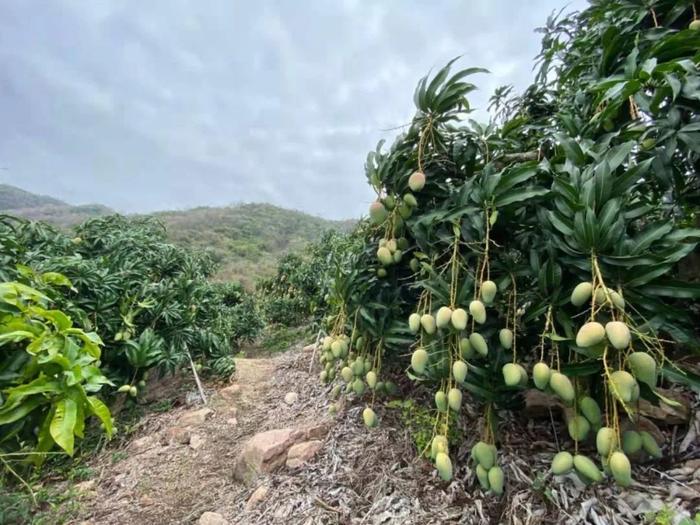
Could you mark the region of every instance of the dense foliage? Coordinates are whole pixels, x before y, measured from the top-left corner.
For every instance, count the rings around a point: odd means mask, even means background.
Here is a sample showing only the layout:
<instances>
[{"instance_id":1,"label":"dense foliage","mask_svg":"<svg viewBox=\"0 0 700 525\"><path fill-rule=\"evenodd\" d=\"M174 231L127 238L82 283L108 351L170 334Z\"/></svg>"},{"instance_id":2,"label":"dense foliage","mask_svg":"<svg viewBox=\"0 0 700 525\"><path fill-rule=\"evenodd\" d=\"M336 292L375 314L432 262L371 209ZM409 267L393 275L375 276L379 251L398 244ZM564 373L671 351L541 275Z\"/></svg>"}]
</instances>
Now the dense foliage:
<instances>
[{"instance_id":1,"label":"dense foliage","mask_svg":"<svg viewBox=\"0 0 700 525\"><path fill-rule=\"evenodd\" d=\"M0 280L19 281L34 286L48 297L80 327L98 333L104 342L102 370L114 383L136 385L148 369L156 367L162 372L171 372L193 360L206 362L218 373L230 373L234 366L233 353L240 342L254 338L262 325L251 299L238 285L208 282L208 278L216 268L208 256L194 253L166 242L165 230L157 220L150 218L127 219L118 215L90 220L76 228L73 238L46 225L5 217L0 224ZM42 280L46 273L63 275L71 282L70 288L52 286Z\"/></svg>"},{"instance_id":2,"label":"dense foliage","mask_svg":"<svg viewBox=\"0 0 700 525\"><path fill-rule=\"evenodd\" d=\"M36 290L16 282L0 283L0 452L26 449L36 464L43 462L46 453L57 445L69 455L73 454L75 437L83 437L86 418L91 415L98 417L108 435L112 433L112 420L108 407L94 394L110 381L99 370L102 340L93 332L87 333L74 326L70 318L59 310L49 309L50 299ZM68 286L69 282L57 275L45 274L42 280Z\"/></svg>"},{"instance_id":3,"label":"dense foliage","mask_svg":"<svg viewBox=\"0 0 700 525\"><path fill-rule=\"evenodd\" d=\"M387 365L409 366L410 377L435 389L436 429L429 451L442 478L450 479L454 473L446 439L453 414L459 414L464 391L484 404L484 423L471 453L481 487L500 495L505 481L497 459L497 410L517 406L521 389L530 385L558 396L565 405L571 443L553 459L553 473L562 474L574 469L584 482L603 479L597 464L579 452L579 443L595 434L602 467L623 487L632 481L628 454L642 449L653 457L662 453L652 436L636 427L639 397L660 403L659 381L674 380L698 386L697 377L685 373L671 361L698 349L697 327L700 284L682 281L678 265L694 253L700 234L696 224L700 143L699 23L690 0L627 1L596 0L583 12L547 22L536 81L520 96L505 86L491 98L495 118L486 126L465 117L470 107L466 95L476 87L465 79L484 70L473 68L450 74L450 65L420 81L413 96L417 111L411 124L387 150L381 145L366 158L367 178L379 197L370 208L371 223L353 271L336 279L333 302L338 308L324 344L322 380L333 380L338 373L356 395L373 392L362 417L370 428L377 423L373 394L387 389L380 375Z\"/></svg>"},{"instance_id":4,"label":"dense foliage","mask_svg":"<svg viewBox=\"0 0 700 525\"><path fill-rule=\"evenodd\" d=\"M309 244L301 251L284 256L279 261L276 273L273 277L259 281L257 288L257 296L261 311L266 321L273 324L281 324L287 326L296 326L312 318L319 319L327 314L328 306L328 296L335 278L350 271L353 253L361 248L361 237L357 234L345 234L329 229L319 241Z\"/></svg>"}]
</instances>

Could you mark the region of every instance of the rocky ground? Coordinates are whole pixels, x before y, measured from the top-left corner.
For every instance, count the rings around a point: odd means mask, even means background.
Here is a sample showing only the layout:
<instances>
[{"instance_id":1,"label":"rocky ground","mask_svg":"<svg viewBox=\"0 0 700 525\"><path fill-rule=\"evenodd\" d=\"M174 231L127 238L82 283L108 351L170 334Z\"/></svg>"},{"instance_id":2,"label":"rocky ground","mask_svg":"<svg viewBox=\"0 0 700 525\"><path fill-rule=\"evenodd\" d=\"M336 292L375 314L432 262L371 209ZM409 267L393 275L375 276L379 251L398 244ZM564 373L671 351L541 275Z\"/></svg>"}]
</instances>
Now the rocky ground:
<instances>
[{"instance_id":1,"label":"rocky ground","mask_svg":"<svg viewBox=\"0 0 700 525\"><path fill-rule=\"evenodd\" d=\"M361 403L344 404L335 419L328 416L328 388L319 383L312 349L297 348L267 359L239 359L232 383L210 395L207 405L185 407L147 417L135 439L125 445L121 461L114 463L114 449L105 451L92 462L96 477L78 485L82 511L75 524L155 524L198 523L202 525L249 524L401 524L562 523L627 524L643 522L645 514L667 507L672 508L677 521L700 508L700 461L697 457L700 418L673 434L674 449L681 452L660 462L644 464L635 471L637 483L626 491L605 483L587 488L572 476L554 480L546 474L556 445L551 442L551 421L542 420L535 422L521 415L506 416L501 435L500 460L507 477L507 493L500 499L484 494L477 486L467 459L470 447L477 438L478 414L466 412L460 423L467 438L462 448L453 455L457 468L454 482L441 482L428 462L417 459L411 437L398 418L398 410L377 409L382 421L379 427L369 431L361 424Z\"/></svg>"}]
</instances>

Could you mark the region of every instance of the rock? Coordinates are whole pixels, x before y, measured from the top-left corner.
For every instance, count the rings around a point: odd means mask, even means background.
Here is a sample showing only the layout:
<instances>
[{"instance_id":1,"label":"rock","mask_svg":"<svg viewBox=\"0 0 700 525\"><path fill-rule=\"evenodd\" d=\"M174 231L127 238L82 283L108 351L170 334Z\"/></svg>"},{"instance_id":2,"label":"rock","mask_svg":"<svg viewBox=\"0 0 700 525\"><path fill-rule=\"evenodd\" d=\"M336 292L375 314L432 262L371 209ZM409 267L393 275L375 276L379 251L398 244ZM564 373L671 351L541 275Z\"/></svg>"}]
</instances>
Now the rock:
<instances>
[{"instance_id":1,"label":"rock","mask_svg":"<svg viewBox=\"0 0 700 525\"><path fill-rule=\"evenodd\" d=\"M200 425L204 423L208 417L212 415L214 411L207 407L196 410L189 411L180 416L179 421L179 425L183 427Z\"/></svg>"},{"instance_id":2,"label":"rock","mask_svg":"<svg viewBox=\"0 0 700 525\"><path fill-rule=\"evenodd\" d=\"M166 445L177 444L188 444L191 437L191 433L189 428L186 428L177 426L167 429L164 435L161 440L162 444Z\"/></svg>"},{"instance_id":3,"label":"rock","mask_svg":"<svg viewBox=\"0 0 700 525\"><path fill-rule=\"evenodd\" d=\"M656 388L658 392L665 397L677 402L679 406L672 406L660 401L659 406L653 405L648 401L644 399L639 398L639 411L641 415L657 420L669 425L679 425L686 424L690 418L690 404L687 398L674 391L660 388Z\"/></svg>"},{"instance_id":4,"label":"rock","mask_svg":"<svg viewBox=\"0 0 700 525\"><path fill-rule=\"evenodd\" d=\"M313 440L294 444L289 450L287 454L286 465L289 468L296 468L302 465L312 458L321 448L323 443L319 440Z\"/></svg>"},{"instance_id":5,"label":"rock","mask_svg":"<svg viewBox=\"0 0 700 525\"><path fill-rule=\"evenodd\" d=\"M144 436L134 440L130 445L130 448L136 452L141 452L153 445L153 440L152 436Z\"/></svg>"},{"instance_id":6,"label":"rock","mask_svg":"<svg viewBox=\"0 0 700 525\"><path fill-rule=\"evenodd\" d=\"M237 418L233 417L226 420L226 423L231 426L237 426L238 424Z\"/></svg>"},{"instance_id":7,"label":"rock","mask_svg":"<svg viewBox=\"0 0 700 525\"><path fill-rule=\"evenodd\" d=\"M261 502L265 499L268 493L269 489L268 485L261 485L253 492L247 501L245 505L245 510L250 511Z\"/></svg>"},{"instance_id":8,"label":"rock","mask_svg":"<svg viewBox=\"0 0 700 525\"><path fill-rule=\"evenodd\" d=\"M284 400L286 404L291 405L295 404L298 400L298 394L295 392L289 392L285 395Z\"/></svg>"},{"instance_id":9,"label":"rock","mask_svg":"<svg viewBox=\"0 0 700 525\"><path fill-rule=\"evenodd\" d=\"M295 441L297 442L324 438L328 433L330 429L331 425L331 421L327 421L321 423L304 428L296 431Z\"/></svg>"},{"instance_id":10,"label":"rock","mask_svg":"<svg viewBox=\"0 0 700 525\"><path fill-rule=\"evenodd\" d=\"M154 504L156 502L151 497L147 495L143 495L139 500L139 504L142 506L150 506Z\"/></svg>"},{"instance_id":11,"label":"rock","mask_svg":"<svg viewBox=\"0 0 700 525\"><path fill-rule=\"evenodd\" d=\"M204 512L200 517L198 521L198 525L228 525L229 522L224 518L221 514L213 512Z\"/></svg>"},{"instance_id":12,"label":"rock","mask_svg":"<svg viewBox=\"0 0 700 525\"><path fill-rule=\"evenodd\" d=\"M219 390L219 394L223 397L228 400L232 400L236 398L240 395L241 388L239 384L234 384Z\"/></svg>"},{"instance_id":13,"label":"rock","mask_svg":"<svg viewBox=\"0 0 700 525\"><path fill-rule=\"evenodd\" d=\"M290 428L272 430L256 434L246 442L234 465L234 477L239 480L248 483L258 474L262 472L269 472L285 463L287 450L294 442L298 432Z\"/></svg>"},{"instance_id":14,"label":"rock","mask_svg":"<svg viewBox=\"0 0 700 525\"><path fill-rule=\"evenodd\" d=\"M195 450L199 449L204 443L206 441L199 435L195 434L190 437L189 444L190 447Z\"/></svg>"},{"instance_id":15,"label":"rock","mask_svg":"<svg viewBox=\"0 0 700 525\"><path fill-rule=\"evenodd\" d=\"M550 394L534 389L529 389L524 392L525 407L526 413L529 418L533 418L550 417L550 411L554 411L556 413L564 408L564 406L558 398Z\"/></svg>"},{"instance_id":16,"label":"rock","mask_svg":"<svg viewBox=\"0 0 700 525\"><path fill-rule=\"evenodd\" d=\"M311 352L312 352L317 348L315 343L313 343L308 345L307 345L302 348L302 352L306 353Z\"/></svg>"}]
</instances>

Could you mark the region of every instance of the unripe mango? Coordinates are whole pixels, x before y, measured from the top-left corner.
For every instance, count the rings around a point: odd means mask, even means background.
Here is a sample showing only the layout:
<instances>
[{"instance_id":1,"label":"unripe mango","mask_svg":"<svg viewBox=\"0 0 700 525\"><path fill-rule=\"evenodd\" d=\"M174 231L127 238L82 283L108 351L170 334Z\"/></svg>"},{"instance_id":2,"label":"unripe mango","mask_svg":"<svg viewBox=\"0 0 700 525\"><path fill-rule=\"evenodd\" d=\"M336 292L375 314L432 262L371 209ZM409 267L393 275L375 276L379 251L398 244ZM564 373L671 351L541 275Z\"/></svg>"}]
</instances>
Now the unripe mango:
<instances>
[{"instance_id":1,"label":"unripe mango","mask_svg":"<svg viewBox=\"0 0 700 525\"><path fill-rule=\"evenodd\" d=\"M366 375L365 379L367 384L370 389L374 389L376 387L377 383L377 376L375 372L373 371L369 371Z\"/></svg>"},{"instance_id":2,"label":"unripe mango","mask_svg":"<svg viewBox=\"0 0 700 525\"><path fill-rule=\"evenodd\" d=\"M408 180L408 184L410 188L413 192L417 192L422 190L425 184L426 180L425 174L421 171L417 171L411 174Z\"/></svg>"},{"instance_id":3,"label":"unripe mango","mask_svg":"<svg viewBox=\"0 0 700 525\"><path fill-rule=\"evenodd\" d=\"M546 388L550 381L551 373L551 369L545 362L539 362L534 365L533 370L533 380L535 385L538 389L543 390Z\"/></svg>"},{"instance_id":4,"label":"unripe mango","mask_svg":"<svg viewBox=\"0 0 700 525\"><path fill-rule=\"evenodd\" d=\"M353 391L358 395L362 395L365 391L365 384L361 379L357 378L353 383Z\"/></svg>"},{"instance_id":5,"label":"unripe mango","mask_svg":"<svg viewBox=\"0 0 700 525\"><path fill-rule=\"evenodd\" d=\"M474 320L479 324L483 324L486 320L486 312L484 304L480 300L475 300L470 302L469 311Z\"/></svg>"},{"instance_id":6,"label":"unripe mango","mask_svg":"<svg viewBox=\"0 0 700 525\"><path fill-rule=\"evenodd\" d=\"M431 443L431 458L435 458L438 452L448 453L448 441L446 437L442 435L436 435L433 439Z\"/></svg>"},{"instance_id":7,"label":"unripe mango","mask_svg":"<svg viewBox=\"0 0 700 525\"><path fill-rule=\"evenodd\" d=\"M435 403L438 410L443 413L447 411L448 403L447 397L444 391L440 390L435 393Z\"/></svg>"},{"instance_id":8,"label":"unripe mango","mask_svg":"<svg viewBox=\"0 0 700 525\"><path fill-rule=\"evenodd\" d=\"M416 258L412 258L409 264L410 269L415 273L419 271L420 267L420 261Z\"/></svg>"},{"instance_id":9,"label":"unripe mango","mask_svg":"<svg viewBox=\"0 0 700 525\"><path fill-rule=\"evenodd\" d=\"M451 461L449 457L446 453L442 452L438 452L436 456L435 461L436 468L441 479L445 481L451 481L453 474L453 469Z\"/></svg>"},{"instance_id":10,"label":"unripe mango","mask_svg":"<svg viewBox=\"0 0 700 525\"><path fill-rule=\"evenodd\" d=\"M508 386L515 386L519 384L521 379L521 373L516 364L514 363L506 363L502 368L502 372L505 384Z\"/></svg>"},{"instance_id":11,"label":"unripe mango","mask_svg":"<svg viewBox=\"0 0 700 525\"><path fill-rule=\"evenodd\" d=\"M616 436L615 432L612 428L608 427L601 427L598 431L596 435L596 448L599 454L604 458L608 457L615 444Z\"/></svg>"},{"instance_id":12,"label":"unripe mango","mask_svg":"<svg viewBox=\"0 0 700 525\"><path fill-rule=\"evenodd\" d=\"M380 247L377 251L377 258L382 265L387 266L393 264L393 257L391 251L386 247Z\"/></svg>"},{"instance_id":13,"label":"unripe mango","mask_svg":"<svg viewBox=\"0 0 700 525\"><path fill-rule=\"evenodd\" d=\"M386 269L384 268L378 268L376 273L379 278L385 278L388 274Z\"/></svg>"},{"instance_id":14,"label":"unripe mango","mask_svg":"<svg viewBox=\"0 0 700 525\"><path fill-rule=\"evenodd\" d=\"M457 388L451 388L448 393L448 404L451 409L456 412L460 412L462 401L462 392Z\"/></svg>"},{"instance_id":15,"label":"unripe mango","mask_svg":"<svg viewBox=\"0 0 700 525\"><path fill-rule=\"evenodd\" d=\"M465 337L460 339L459 344L460 352L463 359L469 359L474 356L474 352L468 338Z\"/></svg>"},{"instance_id":16,"label":"unripe mango","mask_svg":"<svg viewBox=\"0 0 700 525\"><path fill-rule=\"evenodd\" d=\"M469 342L473 350L482 356L486 356L488 353L488 346L484 338L477 332L473 332L469 337Z\"/></svg>"},{"instance_id":17,"label":"unripe mango","mask_svg":"<svg viewBox=\"0 0 700 525\"><path fill-rule=\"evenodd\" d=\"M399 250L406 251L409 247L409 242L405 237L401 237L397 239L397 247Z\"/></svg>"},{"instance_id":18,"label":"unripe mango","mask_svg":"<svg viewBox=\"0 0 700 525\"><path fill-rule=\"evenodd\" d=\"M436 331L436 320L432 315L428 314L423 314L421 317L421 325L426 333L430 335L434 334Z\"/></svg>"},{"instance_id":19,"label":"unripe mango","mask_svg":"<svg viewBox=\"0 0 700 525\"><path fill-rule=\"evenodd\" d=\"M461 384L465 381L468 371L468 366L464 361L458 360L453 363L452 368L452 374L456 382Z\"/></svg>"},{"instance_id":20,"label":"unripe mango","mask_svg":"<svg viewBox=\"0 0 700 525\"><path fill-rule=\"evenodd\" d=\"M656 386L657 378L657 371L656 362L652 356L645 352L633 352L628 356L627 361L633 375L637 380L646 384L653 388Z\"/></svg>"},{"instance_id":21,"label":"unripe mango","mask_svg":"<svg viewBox=\"0 0 700 525\"><path fill-rule=\"evenodd\" d=\"M549 384L552 389L564 402L569 403L573 401L575 396L575 392L572 384L569 378L560 372L552 372Z\"/></svg>"},{"instance_id":22,"label":"unripe mango","mask_svg":"<svg viewBox=\"0 0 700 525\"><path fill-rule=\"evenodd\" d=\"M610 293L613 304L620 310L624 311L625 307L626 306L625 301L621 294L616 291L612 290Z\"/></svg>"},{"instance_id":23,"label":"unripe mango","mask_svg":"<svg viewBox=\"0 0 700 525\"><path fill-rule=\"evenodd\" d=\"M569 452L565 451L561 451L554 456L552 460L551 467L553 474L558 475L562 475L568 473L573 467L573 456Z\"/></svg>"},{"instance_id":24,"label":"unripe mango","mask_svg":"<svg viewBox=\"0 0 700 525\"><path fill-rule=\"evenodd\" d=\"M626 454L633 454L641 450L642 446L642 439L640 434L634 430L628 430L623 433L622 440L622 448Z\"/></svg>"},{"instance_id":25,"label":"unripe mango","mask_svg":"<svg viewBox=\"0 0 700 525\"><path fill-rule=\"evenodd\" d=\"M605 329L600 323L593 321L595 322L589 322L583 325L579 330L576 337L576 345L580 347L587 348L598 344L604 339L606 334Z\"/></svg>"},{"instance_id":26,"label":"unripe mango","mask_svg":"<svg viewBox=\"0 0 700 525\"><path fill-rule=\"evenodd\" d=\"M700 20L696 19L696 20L691 21L689 25L689 29L692 30L696 31L700 31Z\"/></svg>"},{"instance_id":27,"label":"unripe mango","mask_svg":"<svg viewBox=\"0 0 700 525\"><path fill-rule=\"evenodd\" d=\"M411 359L411 365L415 372L419 374L423 374L428 364L429 358L427 351L423 348L419 348L413 352Z\"/></svg>"},{"instance_id":28,"label":"unripe mango","mask_svg":"<svg viewBox=\"0 0 700 525\"><path fill-rule=\"evenodd\" d=\"M379 201L375 201L370 205L369 212L370 218L373 223L377 225L383 223L387 219L388 215L387 211L383 204Z\"/></svg>"},{"instance_id":29,"label":"unripe mango","mask_svg":"<svg viewBox=\"0 0 700 525\"><path fill-rule=\"evenodd\" d=\"M499 466L495 466L488 470L488 478L491 490L496 494L500 496L503 492L504 486L504 474L502 470Z\"/></svg>"},{"instance_id":30,"label":"unripe mango","mask_svg":"<svg viewBox=\"0 0 700 525\"><path fill-rule=\"evenodd\" d=\"M345 343L341 340L337 340L332 343L331 347L331 351L333 355L333 356L337 358L342 356L341 355L343 350L343 343Z\"/></svg>"},{"instance_id":31,"label":"unripe mango","mask_svg":"<svg viewBox=\"0 0 700 525\"><path fill-rule=\"evenodd\" d=\"M363 410L363 420L365 425L369 428L374 428L377 424L377 417L375 413L372 408L368 407Z\"/></svg>"},{"instance_id":32,"label":"unripe mango","mask_svg":"<svg viewBox=\"0 0 700 525\"><path fill-rule=\"evenodd\" d=\"M450 323L452 314L452 309L446 306L442 306L438 311L435 318L437 327L441 329L446 327Z\"/></svg>"},{"instance_id":33,"label":"unripe mango","mask_svg":"<svg viewBox=\"0 0 700 525\"><path fill-rule=\"evenodd\" d=\"M614 393L625 403L629 403L635 399L635 386L638 390L638 386L633 376L627 372L619 369L611 374L611 381Z\"/></svg>"},{"instance_id":34,"label":"unripe mango","mask_svg":"<svg viewBox=\"0 0 700 525\"><path fill-rule=\"evenodd\" d=\"M415 334L419 331L421 324L421 316L417 313L412 313L409 317L408 322L410 331Z\"/></svg>"},{"instance_id":35,"label":"unripe mango","mask_svg":"<svg viewBox=\"0 0 700 525\"><path fill-rule=\"evenodd\" d=\"M475 471L478 480L481 486L485 490L490 490L490 484L488 478L488 470L484 468L481 464L477 464Z\"/></svg>"},{"instance_id":36,"label":"unripe mango","mask_svg":"<svg viewBox=\"0 0 700 525\"><path fill-rule=\"evenodd\" d=\"M393 254L392 257L392 262L396 264L400 262L403 254L402 251L397 249Z\"/></svg>"},{"instance_id":37,"label":"unripe mango","mask_svg":"<svg viewBox=\"0 0 700 525\"><path fill-rule=\"evenodd\" d=\"M602 421L602 416L600 408L597 402L592 398L588 396L584 396L579 401L579 408L581 412L591 425L596 428L599 427Z\"/></svg>"},{"instance_id":38,"label":"unripe mango","mask_svg":"<svg viewBox=\"0 0 700 525\"><path fill-rule=\"evenodd\" d=\"M417 200L413 194L411 193L405 193L403 197L403 202L410 207L414 208L418 206L418 204Z\"/></svg>"},{"instance_id":39,"label":"unripe mango","mask_svg":"<svg viewBox=\"0 0 700 525\"><path fill-rule=\"evenodd\" d=\"M490 280L482 282L480 293L481 298L485 304L491 304L496 296L497 291L497 287L496 283Z\"/></svg>"},{"instance_id":40,"label":"unripe mango","mask_svg":"<svg viewBox=\"0 0 700 525\"><path fill-rule=\"evenodd\" d=\"M341 376L343 380L347 383L348 383L353 380L353 376L354 376L353 372L351 368L347 366L346 366L342 368L341 372Z\"/></svg>"},{"instance_id":41,"label":"unripe mango","mask_svg":"<svg viewBox=\"0 0 700 525\"><path fill-rule=\"evenodd\" d=\"M478 441L473 447L471 453L472 457L477 461L477 463L487 470L493 467L495 463L495 455L492 446L482 441Z\"/></svg>"},{"instance_id":42,"label":"unripe mango","mask_svg":"<svg viewBox=\"0 0 700 525\"><path fill-rule=\"evenodd\" d=\"M590 429L590 424L586 418L580 415L576 415L569 420L568 427L568 431L572 439L576 441L583 441L587 436Z\"/></svg>"},{"instance_id":43,"label":"unripe mango","mask_svg":"<svg viewBox=\"0 0 700 525\"><path fill-rule=\"evenodd\" d=\"M413 213L413 208L406 204L407 203L403 203L399 205L398 210L400 217L404 219L408 219Z\"/></svg>"},{"instance_id":44,"label":"unripe mango","mask_svg":"<svg viewBox=\"0 0 700 525\"><path fill-rule=\"evenodd\" d=\"M322 350L327 351L331 349L332 344L334 340L331 336L325 336L322 342Z\"/></svg>"},{"instance_id":45,"label":"unripe mango","mask_svg":"<svg viewBox=\"0 0 700 525\"><path fill-rule=\"evenodd\" d=\"M662 451L654 437L650 433L645 431L641 431L640 435L642 442L642 447L651 457L658 458L662 457Z\"/></svg>"},{"instance_id":46,"label":"unripe mango","mask_svg":"<svg viewBox=\"0 0 700 525\"><path fill-rule=\"evenodd\" d=\"M467 312L461 308L456 308L452 313L451 317L451 321L452 327L456 330L461 331L466 329L468 318Z\"/></svg>"},{"instance_id":47,"label":"unripe mango","mask_svg":"<svg viewBox=\"0 0 700 525\"><path fill-rule=\"evenodd\" d=\"M387 195L383 200L384 207L388 210L393 210L396 204L395 197L391 195Z\"/></svg>"},{"instance_id":48,"label":"unripe mango","mask_svg":"<svg viewBox=\"0 0 700 525\"><path fill-rule=\"evenodd\" d=\"M621 350L628 348L631 340L631 335L629 329L625 323L618 321L611 321L606 324L605 331L608 339L614 348Z\"/></svg>"},{"instance_id":49,"label":"unripe mango","mask_svg":"<svg viewBox=\"0 0 700 525\"><path fill-rule=\"evenodd\" d=\"M576 454L573 459L574 467L579 475L583 477L585 480L589 480L597 483L603 479L603 475L593 461L581 454Z\"/></svg>"},{"instance_id":50,"label":"unripe mango","mask_svg":"<svg viewBox=\"0 0 700 525\"><path fill-rule=\"evenodd\" d=\"M610 456L609 463L610 472L611 472L616 482L623 487L627 487L632 484L631 471L631 465L627 456L623 452L617 451Z\"/></svg>"},{"instance_id":51,"label":"unripe mango","mask_svg":"<svg viewBox=\"0 0 700 525\"><path fill-rule=\"evenodd\" d=\"M583 305L591 298L593 287L590 282L581 282L576 286L572 292L570 300L573 305L579 307Z\"/></svg>"},{"instance_id":52,"label":"unripe mango","mask_svg":"<svg viewBox=\"0 0 700 525\"><path fill-rule=\"evenodd\" d=\"M505 349L511 349L513 341L513 331L507 328L504 328L499 331L499 339L501 346Z\"/></svg>"}]
</instances>

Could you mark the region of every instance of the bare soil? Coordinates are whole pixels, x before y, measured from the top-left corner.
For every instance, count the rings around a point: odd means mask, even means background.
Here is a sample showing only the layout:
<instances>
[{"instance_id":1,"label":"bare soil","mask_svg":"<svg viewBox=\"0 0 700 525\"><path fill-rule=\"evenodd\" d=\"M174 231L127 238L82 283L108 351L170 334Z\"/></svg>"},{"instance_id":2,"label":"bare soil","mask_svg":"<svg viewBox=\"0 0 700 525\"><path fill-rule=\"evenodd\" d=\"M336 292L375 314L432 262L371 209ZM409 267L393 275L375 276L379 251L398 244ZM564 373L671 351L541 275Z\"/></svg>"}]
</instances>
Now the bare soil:
<instances>
[{"instance_id":1,"label":"bare soil","mask_svg":"<svg viewBox=\"0 0 700 525\"><path fill-rule=\"evenodd\" d=\"M700 461L688 455L672 464L649 463L635 470L636 484L626 491L607 483L586 487L572 476L556 480L547 475L549 462L557 447L551 442L551 421L531 422L521 415L503 414L499 460L507 475L507 492L501 499L483 493L475 483L467 453L478 437L479 415L466 410L460 423L466 438L463 447L452 455L457 469L452 483L441 482L428 462L417 458L415 447L396 410L376 406L382 424L369 432L360 421L364 403L344 403L320 451L312 461L295 470L285 468L261 477L249 487L238 483L232 475L234 461L245 441L257 432L278 428L302 426L328 420L329 387L320 384L312 353L297 346L282 354L262 359L239 359L232 383L241 386L237 397L212 395L207 406L215 412L191 431L190 444L166 443L166 436L190 407L181 407L166 413L148 415L137 435L123 447L122 460L115 462L113 448L98 454L91 466L98 475L82 490L80 515L73 523L94 524L195 524L205 511L220 513L230 524L466 524L506 523L521 524L555 523L634 524L643 522L645 514L667 505L681 518L700 508ZM264 483L269 489L265 500L248 512L244 505L253 492ZM697 447L697 434L684 434L674 439L691 439L687 451ZM294 391L300 396L296 404L286 405L284 395ZM696 418L689 432L700 432L700 419Z\"/></svg>"}]
</instances>

